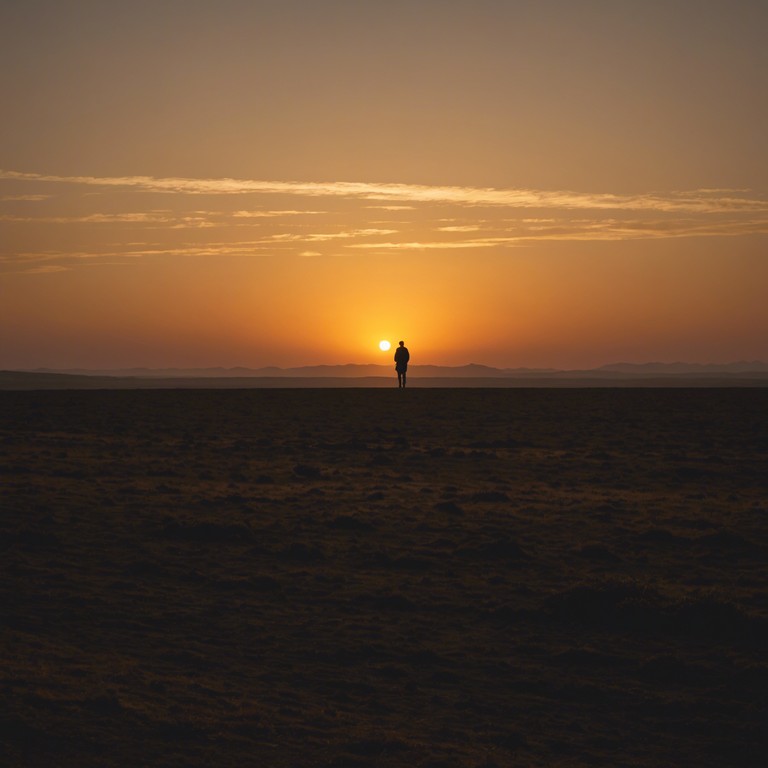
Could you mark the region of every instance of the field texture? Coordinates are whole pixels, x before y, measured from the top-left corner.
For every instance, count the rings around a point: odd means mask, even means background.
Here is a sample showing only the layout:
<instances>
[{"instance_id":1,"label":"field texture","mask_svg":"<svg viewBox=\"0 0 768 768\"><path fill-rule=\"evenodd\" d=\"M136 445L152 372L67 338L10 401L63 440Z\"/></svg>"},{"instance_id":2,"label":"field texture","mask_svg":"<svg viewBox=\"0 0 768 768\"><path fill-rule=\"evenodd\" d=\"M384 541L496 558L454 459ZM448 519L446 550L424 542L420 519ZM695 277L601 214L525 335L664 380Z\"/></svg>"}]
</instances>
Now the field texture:
<instances>
[{"instance_id":1,"label":"field texture","mask_svg":"<svg viewBox=\"0 0 768 768\"><path fill-rule=\"evenodd\" d=\"M204 766L488 768L495 766L765 766L768 677L768 389L509 390L503 389L0 392L0 534L3 618L0 633L0 763L9 766Z\"/></svg>"}]
</instances>

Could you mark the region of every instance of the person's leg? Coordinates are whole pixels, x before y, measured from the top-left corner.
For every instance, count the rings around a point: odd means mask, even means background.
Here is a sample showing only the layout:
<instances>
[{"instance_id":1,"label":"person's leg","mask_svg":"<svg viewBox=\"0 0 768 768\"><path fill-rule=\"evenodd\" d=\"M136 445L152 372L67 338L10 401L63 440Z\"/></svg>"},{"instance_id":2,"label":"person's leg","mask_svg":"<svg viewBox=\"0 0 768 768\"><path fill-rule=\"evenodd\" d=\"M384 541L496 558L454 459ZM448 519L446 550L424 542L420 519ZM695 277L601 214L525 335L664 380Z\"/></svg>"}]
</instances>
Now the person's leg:
<instances>
[{"instance_id":1,"label":"person's leg","mask_svg":"<svg viewBox=\"0 0 768 768\"><path fill-rule=\"evenodd\" d=\"M402 377L402 385L404 389L406 386L406 372L403 372Z\"/></svg>"}]
</instances>

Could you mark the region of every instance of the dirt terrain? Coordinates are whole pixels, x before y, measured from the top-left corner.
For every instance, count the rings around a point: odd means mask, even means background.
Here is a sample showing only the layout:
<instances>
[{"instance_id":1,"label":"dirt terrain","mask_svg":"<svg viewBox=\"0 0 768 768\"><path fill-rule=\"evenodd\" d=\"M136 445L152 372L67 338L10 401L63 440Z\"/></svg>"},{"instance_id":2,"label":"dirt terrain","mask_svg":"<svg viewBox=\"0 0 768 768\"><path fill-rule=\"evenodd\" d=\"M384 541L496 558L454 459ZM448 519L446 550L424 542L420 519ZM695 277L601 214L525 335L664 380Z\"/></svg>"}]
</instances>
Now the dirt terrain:
<instances>
[{"instance_id":1,"label":"dirt terrain","mask_svg":"<svg viewBox=\"0 0 768 768\"><path fill-rule=\"evenodd\" d=\"M0 535L3 619L0 634L0 760L5 766L205 766L490 768L494 766L765 766L768 710L768 389L413 389L305 389L0 392Z\"/></svg>"}]
</instances>

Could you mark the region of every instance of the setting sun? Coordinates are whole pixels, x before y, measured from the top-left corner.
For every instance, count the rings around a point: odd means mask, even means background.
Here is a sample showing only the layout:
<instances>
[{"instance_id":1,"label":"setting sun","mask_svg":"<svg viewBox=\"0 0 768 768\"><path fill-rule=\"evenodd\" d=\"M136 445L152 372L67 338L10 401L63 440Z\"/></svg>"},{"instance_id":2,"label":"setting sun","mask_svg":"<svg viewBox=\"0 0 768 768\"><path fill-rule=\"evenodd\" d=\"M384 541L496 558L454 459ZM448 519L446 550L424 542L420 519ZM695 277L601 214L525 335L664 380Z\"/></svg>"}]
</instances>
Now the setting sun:
<instances>
[{"instance_id":1,"label":"setting sun","mask_svg":"<svg viewBox=\"0 0 768 768\"><path fill-rule=\"evenodd\" d=\"M404 334L422 365L584 370L613 363L761 361L768 357L768 258L768 155L765 151L768 75L763 31L768 25L768 2L688 3L630 3L480 0L348 3L344 0L210 3L166 0L159 15L152 4L101 0L97 15L88 1L0 4L0 72L0 103L6 104L0 135L0 370L255 369L388 363ZM56 61L61 74L53 77L40 61Z\"/></svg>"}]
</instances>

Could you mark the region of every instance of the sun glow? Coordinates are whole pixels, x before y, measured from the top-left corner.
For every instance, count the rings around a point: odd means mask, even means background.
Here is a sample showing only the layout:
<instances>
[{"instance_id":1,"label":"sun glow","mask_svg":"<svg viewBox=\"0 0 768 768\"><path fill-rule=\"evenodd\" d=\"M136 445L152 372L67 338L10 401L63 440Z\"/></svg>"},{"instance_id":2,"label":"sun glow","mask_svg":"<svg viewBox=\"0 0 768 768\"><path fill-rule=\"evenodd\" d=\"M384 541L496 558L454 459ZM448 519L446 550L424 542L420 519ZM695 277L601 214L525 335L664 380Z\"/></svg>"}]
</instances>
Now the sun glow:
<instances>
[{"instance_id":1,"label":"sun glow","mask_svg":"<svg viewBox=\"0 0 768 768\"><path fill-rule=\"evenodd\" d=\"M385 352L389 350L391 346L390 342L386 340L381 340L378 345L380 350Z\"/></svg>"}]
</instances>

